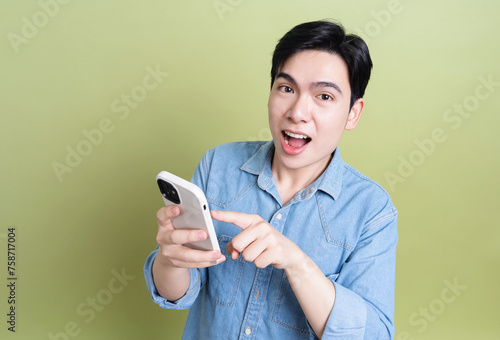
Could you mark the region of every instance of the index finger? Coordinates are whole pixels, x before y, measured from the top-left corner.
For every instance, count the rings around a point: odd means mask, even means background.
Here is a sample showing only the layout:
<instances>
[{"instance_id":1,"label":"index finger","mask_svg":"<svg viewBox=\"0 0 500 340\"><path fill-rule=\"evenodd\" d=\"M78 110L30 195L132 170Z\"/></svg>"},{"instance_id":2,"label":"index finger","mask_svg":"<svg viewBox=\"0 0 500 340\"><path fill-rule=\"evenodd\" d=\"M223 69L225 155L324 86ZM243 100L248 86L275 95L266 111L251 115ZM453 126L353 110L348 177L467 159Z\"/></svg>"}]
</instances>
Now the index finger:
<instances>
[{"instance_id":1,"label":"index finger","mask_svg":"<svg viewBox=\"0 0 500 340\"><path fill-rule=\"evenodd\" d=\"M213 218L218 221L231 223L238 227L240 227L243 231L249 227L256 222L261 219L259 215L254 215L238 212L232 211L228 211L213 210L211 213Z\"/></svg>"},{"instance_id":2,"label":"index finger","mask_svg":"<svg viewBox=\"0 0 500 340\"><path fill-rule=\"evenodd\" d=\"M170 206L166 207L163 207L157 211L157 217L158 225L161 226L171 226L172 224L171 220L175 217L179 215L180 211L179 207L177 206Z\"/></svg>"}]
</instances>

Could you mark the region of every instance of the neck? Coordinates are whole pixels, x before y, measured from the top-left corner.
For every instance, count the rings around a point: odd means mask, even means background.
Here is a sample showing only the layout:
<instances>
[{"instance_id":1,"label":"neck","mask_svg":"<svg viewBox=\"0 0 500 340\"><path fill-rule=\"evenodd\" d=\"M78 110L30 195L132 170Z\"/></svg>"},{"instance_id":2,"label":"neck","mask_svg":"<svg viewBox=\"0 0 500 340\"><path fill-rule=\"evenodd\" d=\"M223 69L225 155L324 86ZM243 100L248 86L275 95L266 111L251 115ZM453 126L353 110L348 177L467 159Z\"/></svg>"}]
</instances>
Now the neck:
<instances>
[{"instance_id":1,"label":"neck","mask_svg":"<svg viewBox=\"0 0 500 340\"><path fill-rule=\"evenodd\" d=\"M309 166L301 168L293 169L286 167L281 163L275 153L273 157L273 160L271 168L283 205L284 205L297 194L297 193L311 184L326 170L332 158L332 156L324 160L317 163L311 164Z\"/></svg>"}]
</instances>

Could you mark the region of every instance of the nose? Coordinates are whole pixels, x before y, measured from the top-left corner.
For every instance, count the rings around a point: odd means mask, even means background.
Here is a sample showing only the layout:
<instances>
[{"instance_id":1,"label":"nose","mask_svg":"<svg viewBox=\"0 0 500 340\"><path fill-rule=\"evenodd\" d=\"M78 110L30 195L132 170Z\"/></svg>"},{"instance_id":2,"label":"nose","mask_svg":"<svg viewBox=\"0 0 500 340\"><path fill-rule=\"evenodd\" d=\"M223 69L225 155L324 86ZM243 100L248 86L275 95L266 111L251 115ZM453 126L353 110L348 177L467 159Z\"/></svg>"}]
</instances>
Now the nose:
<instances>
[{"instance_id":1,"label":"nose","mask_svg":"<svg viewBox=\"0 0 500 340\"><path fill-rule=\"evenodd\" d=\"M308 122L311 118L311 110L310 103L307 97L303 95L301 96L297 96L291 106L287 112L287 118L293 122L296 123L304 122Z\"/></svg>"}]
</instances>

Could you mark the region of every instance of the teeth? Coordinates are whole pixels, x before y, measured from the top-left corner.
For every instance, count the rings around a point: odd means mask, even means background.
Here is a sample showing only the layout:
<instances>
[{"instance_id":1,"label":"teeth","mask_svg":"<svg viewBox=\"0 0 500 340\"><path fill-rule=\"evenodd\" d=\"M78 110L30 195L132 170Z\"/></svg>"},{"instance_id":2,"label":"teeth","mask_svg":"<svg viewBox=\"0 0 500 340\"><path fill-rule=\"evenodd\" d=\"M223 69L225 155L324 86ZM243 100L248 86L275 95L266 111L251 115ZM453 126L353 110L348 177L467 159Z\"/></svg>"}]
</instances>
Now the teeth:
<instances>
[{"instance_id":1,"label":"teeth","mask_svg":"<svg viewBox=\"0 0 500 340\"><path fill-rule=\"evenodd\" d=\"M284 131L285 135L289 136L289 137L305 139L309 138L309 137L304 135L292 133L287 131Z\"/></svg>"}]
</instances>

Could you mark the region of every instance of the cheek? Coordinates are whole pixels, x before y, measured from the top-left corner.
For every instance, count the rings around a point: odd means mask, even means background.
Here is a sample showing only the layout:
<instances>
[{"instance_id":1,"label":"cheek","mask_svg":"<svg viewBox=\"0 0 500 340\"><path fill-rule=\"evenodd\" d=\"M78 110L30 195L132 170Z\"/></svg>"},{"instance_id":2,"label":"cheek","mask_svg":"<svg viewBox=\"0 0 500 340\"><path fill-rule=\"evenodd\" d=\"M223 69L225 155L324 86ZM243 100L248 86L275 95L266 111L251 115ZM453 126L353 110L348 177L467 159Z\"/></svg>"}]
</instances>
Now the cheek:
<instances>
[{"instance_id":1,"label":"cheek","mask_svg":"<svg viewBox=\"0 0 500 340\"><path fill-rule=\"evenodd\" d=\"M268 119L269 123L269 127L271 134L273 140L278 140L280 132L279 127L279 119L277 119L277 117L271 114L271 112L270 111Z\"/></svg>"},{"instance_id":2,"label":"cheek","mask_svg":"<svg viewBox=\"0 0 500 340\"><path fill-rule=\"evenodd\" d=\"M347 117L344 121L344 117L340 117L340 119L320 119L316 120L316 125L321 139L331 142L336 143L337 140L339 140L344 130Z\"/></svg>"},{"instance_id":3,"label":"cheek","mask_svg":"<svg viewBox=\"0 0 500 340\"><path fill-rule=\"evenodd\" d=\"M278 102L277 98L271 94L268 100L268 110L270 115L274 114L275 113L278 106L277 102Z\"/></svg>"},{"instance_id":4,"label":"cheek","mask_svg":"<svg viewBox=\"0 0 500 340\"><path fill-rule=\"evenodd\" d=\"M279 101L274 98L270 97L268 101L268 112L269 120L270 124L277 121L281 115L281 110L279 109L284 107L281 105L277 102Z\"/></svg>"}]
</instances>

